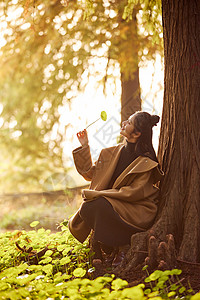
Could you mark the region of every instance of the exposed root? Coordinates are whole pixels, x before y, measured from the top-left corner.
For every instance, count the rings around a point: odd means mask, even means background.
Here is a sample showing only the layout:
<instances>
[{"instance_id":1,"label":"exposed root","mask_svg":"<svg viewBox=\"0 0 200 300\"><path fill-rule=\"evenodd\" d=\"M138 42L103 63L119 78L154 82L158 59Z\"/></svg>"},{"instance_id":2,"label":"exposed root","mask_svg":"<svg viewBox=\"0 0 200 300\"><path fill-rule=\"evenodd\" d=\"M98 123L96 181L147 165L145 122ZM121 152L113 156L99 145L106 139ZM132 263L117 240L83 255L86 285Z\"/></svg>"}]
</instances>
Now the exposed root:
<instances>
[{"instance_id":1,"label":"exposed root","mask_svg":"<svg viewBox=\"0 0 200 300\"><path fill-rule=\"evenodd\" d=\"M152 235L149 238L147 233L142 233L136 234L132 236L132 245L121 265L117 267L115 271L119 274L123 276L131 270L135 269L138 265L142 266L143 265L148 265L148 269L151 271L158 269L164 270L169 269L176 267L177 260L174 239L172 234L166 235L166 241L159 241L156 237Z\"/></svg>"}]
</instances>

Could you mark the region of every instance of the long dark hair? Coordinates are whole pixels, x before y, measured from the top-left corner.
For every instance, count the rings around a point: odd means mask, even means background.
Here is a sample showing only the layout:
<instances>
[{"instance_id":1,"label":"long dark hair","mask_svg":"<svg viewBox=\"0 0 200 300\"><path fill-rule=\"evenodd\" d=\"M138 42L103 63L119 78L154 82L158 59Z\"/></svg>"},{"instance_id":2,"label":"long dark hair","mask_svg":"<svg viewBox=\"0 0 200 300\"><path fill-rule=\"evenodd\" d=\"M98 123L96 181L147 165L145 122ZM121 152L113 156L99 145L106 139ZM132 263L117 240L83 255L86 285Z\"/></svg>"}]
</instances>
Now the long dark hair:
<instances>
[{"instance_id":1,"label":"long dark hair","mask_svg":"<svg viewBox=\"0 0 200 300\"><path fill-rule=\"evenodd\" d=\"M139 111L134 114L134 120L133 118L134 124L134 133L139 132L141 133L136 143L136 147L135 150L137 155L140 156L144 156L148 157L157 162L158 162L155 151L153 147L152 140L153 131L152 130L153 127L156 126L159 121L160 117L156 115L152 115L146 112L143 112Z\"/></svg>"}]
</instances>

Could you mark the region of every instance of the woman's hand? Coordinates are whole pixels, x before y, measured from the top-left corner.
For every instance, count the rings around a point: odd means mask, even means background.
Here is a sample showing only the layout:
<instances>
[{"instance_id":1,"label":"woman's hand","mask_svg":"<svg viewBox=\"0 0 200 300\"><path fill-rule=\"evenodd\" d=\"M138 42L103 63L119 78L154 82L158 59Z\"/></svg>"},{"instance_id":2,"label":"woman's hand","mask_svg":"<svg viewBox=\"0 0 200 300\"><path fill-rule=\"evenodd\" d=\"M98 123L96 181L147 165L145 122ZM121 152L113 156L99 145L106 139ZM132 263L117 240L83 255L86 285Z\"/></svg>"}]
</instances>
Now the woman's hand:
<instances>
[{"instance_id":1,"label":"woman's hand","mask_svg":"<svg viewBox=\"0 0 200 300\"><path fill-rule=\"evenodd\" d=\"M82 146L87 146L88 144L88 137L86 129L84 129L84 130L77 133L77 135L78 139Z\"/></svg>"}]
</instances>

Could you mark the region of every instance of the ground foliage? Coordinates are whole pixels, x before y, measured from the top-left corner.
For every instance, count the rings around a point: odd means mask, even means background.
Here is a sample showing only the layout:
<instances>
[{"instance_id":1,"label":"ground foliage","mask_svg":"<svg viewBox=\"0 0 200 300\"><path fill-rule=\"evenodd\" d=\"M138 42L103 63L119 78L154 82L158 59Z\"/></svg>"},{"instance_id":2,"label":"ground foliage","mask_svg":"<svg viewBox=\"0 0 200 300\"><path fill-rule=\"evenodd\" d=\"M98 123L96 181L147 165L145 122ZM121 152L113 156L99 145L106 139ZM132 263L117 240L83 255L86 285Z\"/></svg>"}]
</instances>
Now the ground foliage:
<instances>
[{"instance_id":1,"label":"ground foliage","mask_svg":"<svg viewBox=\"0 0 200 300\"><path fill-rule=\"evenodd\" d=\"M18 231L8 232L0 234L0 299L7 299L74 299L134 299L138 300L147 299L189 299L196 300L200 299L200 294L195 295L192 289L186 289L181 283L178 277L182 270L175 269L170 271L156 271L152 274L148 274L145 282L136 286L130 287L127 281L116 277L110 272L101 277L94 278L94 269L91 264L92 254L86 243L82 245L75 240L69 232L65 222L61 225L61 230L56 233L52 233L48 230L42 228L37 229L39 221L34 221L29 225L35 230L27 231Z\"/></svg>"},{"instance_id":2,"label":"ground foliage","mask_svg":"<svg viewBox=\"0 0 200 300\"><path fill-rule=\"evenodd\" d=\"M70 125L68 119L60 122L61 114L64 108L69 110L68 103L83 90L91 77L95 77L99 84L112 86L115 94L116 78L114 69L119 69L128 76L132 73L139 60L140 64L146 59L155 58L155 52L162 52L162 35L160 2L149 1L139 4L134 4L134 8L138 15L138 31L137 36L133 35L132 27L134 20L127 22L123 19L124 8L127 3L126 1L91 1L87 2L51 0L53 1L38 0L32 1L26 0L12 1L0 1L0 19L6 44L2 47L0 52L1 68L0 72L1 80L0 84L2 109L1 116L1 164L3 187L6 191L30 191L35 187L43 189L43 179L55 172L66 171L63 162L63 144L66 138L66 132ZM105 66L103 75L99 70L99 64ZM89 17L85 21L87 11L89 11ZM91 13L91 5L95 8Z\"/></svg>"}]
</instances>

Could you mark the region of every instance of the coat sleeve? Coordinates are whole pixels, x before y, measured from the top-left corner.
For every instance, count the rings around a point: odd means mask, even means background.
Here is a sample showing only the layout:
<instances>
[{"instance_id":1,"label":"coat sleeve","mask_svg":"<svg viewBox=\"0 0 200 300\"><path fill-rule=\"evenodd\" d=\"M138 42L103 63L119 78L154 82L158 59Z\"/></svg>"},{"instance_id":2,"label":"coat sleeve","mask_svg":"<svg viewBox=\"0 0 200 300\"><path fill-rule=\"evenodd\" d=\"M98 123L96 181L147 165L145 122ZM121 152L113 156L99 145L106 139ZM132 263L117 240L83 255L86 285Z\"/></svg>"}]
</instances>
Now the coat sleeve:
<instances>
[{"instance_id":1,"label":"coat sleeve","mask_svg":"<svg viewBox=\"0 0 200 300\"><path fill-rule=\"evenodd\" d=\"M78 173L82 175L87 181L91 181L93 177L95 170L95 168L96 162L93 166L92 161L92 160L90 152L90 148L88 144L87 146L83 147L82 146L77 148L72 151L74 161L76 169L77 169Z\"/></svg>"},{"instance_id":2,"label":"coat sleeve","mask_svg":"<svg viewBox=\"0 0 200 300\"><path fill-rule=\"evenodd\" d=\"M85 196L85 201L94 199L100 196L111 197L109 198L117 199L122 201L133 202L137 201L142 200L156 193L158 193L158 189L157 188L153 186L151 179L150 181L151 175L151 170L144 173L137 174L137 175L131 183L118 189L110 189L98 191L92 190L83 190L83 196Z\"/></svg>"}]
</instances>

